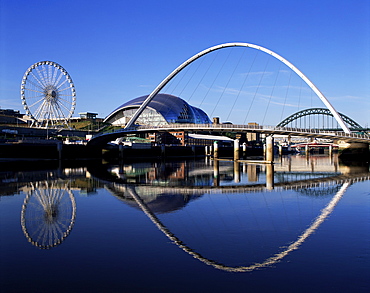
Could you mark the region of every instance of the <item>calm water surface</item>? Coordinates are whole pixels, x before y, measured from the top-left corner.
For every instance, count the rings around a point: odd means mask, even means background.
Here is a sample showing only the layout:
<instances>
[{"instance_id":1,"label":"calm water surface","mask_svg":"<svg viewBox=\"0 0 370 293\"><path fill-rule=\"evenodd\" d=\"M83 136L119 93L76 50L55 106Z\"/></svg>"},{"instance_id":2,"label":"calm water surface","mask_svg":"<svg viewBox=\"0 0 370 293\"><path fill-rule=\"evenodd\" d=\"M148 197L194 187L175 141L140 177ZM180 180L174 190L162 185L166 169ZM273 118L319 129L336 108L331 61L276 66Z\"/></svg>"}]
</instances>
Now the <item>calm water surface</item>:
<instances>
[{"instance_id":1,"label":"calm water surface","mask_svg":"<svg viewBox=\"0 0 370 293\"><path fill-rule=\"evenodd\" d=\"M276 292L370 292L370 180L369 166L364 164L342 165L337 158L292 156L275 160L274 167L224 161L215 162L209 159L178 161L136 162L113 165L99 162L89 162L79 166L44 166L34 165L3 168L0 172L0 292Z\"/></svg>"}]
</instances>

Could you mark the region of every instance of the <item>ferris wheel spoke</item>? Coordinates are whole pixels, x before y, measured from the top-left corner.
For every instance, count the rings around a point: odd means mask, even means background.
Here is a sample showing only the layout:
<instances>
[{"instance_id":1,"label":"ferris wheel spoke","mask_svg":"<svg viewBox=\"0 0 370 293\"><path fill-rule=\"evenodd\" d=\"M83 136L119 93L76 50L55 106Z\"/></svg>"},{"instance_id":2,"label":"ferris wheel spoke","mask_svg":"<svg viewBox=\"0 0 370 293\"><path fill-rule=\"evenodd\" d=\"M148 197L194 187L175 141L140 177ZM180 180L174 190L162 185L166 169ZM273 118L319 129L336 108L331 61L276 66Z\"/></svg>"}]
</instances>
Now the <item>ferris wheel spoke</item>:
<instances>
[{"instance_id":1,"label":"ferris wheel spoke","mask_svg":"<svg viewBox=\"0 0 370 293\"><path fill-rule=\"evenodd\" d=\"M53 126L54 124L54 120L56 119L57 115L56 116L54 110L55 108L50 105L49 106L49 110L48 108L49 115L48 122L50 122Z\"/></svg>"},{"instance_id":2,"label":"ferris wheel spoke","mask_svg":"<svg viewBox=\"0 0 370 293\"><path fill-rule=\"evenodd\" d=\"M60 92L71 89L72 88L70 85L69 87L62 89L58 89L58 92Z\"/></svg>"},{"instance_id":3,"label":"ferris wheel spoke","mask_svg":"<svg viewBox=\"0 0 370 293\"><path fill-rule=\"evenodd\" d=\"M35 242L38 243L43 243L45 239L45 233L46 235L47 229L46 225L42 224L41 227L41 228L38 233L34 235L35 237ZM44 239L42 239L43 237Z\"/></svg>"},{"instance_id":4,"label":"ferris wheel spoke","mask_svg":"<svg viewBox=\"0 0 370 293\"><path fill-rule=\"evenodd\" d=\"M33 232L32 234L37 235L41 235L43 234L42 230L44 229L44 226L37 223L35 223L36 228L37 227ZM44 210L43 210L39 213L40 215L40 217L39 218L43 220L44 220L44 215L43 217ZM42 222L41 220L40 222Z\"/></svg>"},{"instance_id":5,"label":"ferris wheel spoke","mask_svg":"<svg viewBox=\"0 0 370 293\"><path fill-rule=\"evenodd\" d=\"M40 206L41 204L44 208L46 203L45 200L45 194L43 189L39 190L41 189L36 189L33 194L34 194L35 199L37 199L37 200L40 204Z\"/></svg>"},{"instance_id":6,"label":"ferris wheel spoke","mask_svg":"<svg viewBox=\"0 0 370 293\"><path fill-rule=\"evenodd\" d=\"M64 230L68 230L69 229L69 225L67 225L65 221L57 220L57 222L56 222L59 226L60 227L64 229ZM69 209L68 214L70 214L73 212L70 210ZM71 207L72 209L72 206Z\"/></svg>"},{"instance_id":7,"label":"ferris wheel spoke","mask_svg":"<svg viewBox=\"0 0 370 293\"><path fill-rule=\"evenodd\" d=\"M62 104L63 104L70 109L70 108L73 104L73 99L70 98L69 100L67 96L67 99L59 98L59 102Z\"/></svg>"},{"instance_id":8,"label":"ferris wheel spoke","mask_svg":"<svg viewBox=\"0 0 370 293\"><path fill-rule=\"evenodd\" d=\"M64 119L65 117L63 116L65 116L63 112L64 111L61 111L59 103L57 104L56 104L54 108L55 110L55 112L60 119Z\"/></svg>"},{"instance_id":9,"label":"ferris wheel spoke","mask_svg":"<svg viewBox=\"0 0 370 293\"><path fill-rule=\"evenodd\" d=\"M72 101L61 98L59 98L60 101L65 103L68 105L66 106L71 105L72 105ZM62 102L61 104L63 104Z\"/></svg>"},{"instance_id":10,"label":"ferris wheel spoke","mask_svg":"<svg viewBox=\"0 0 370 293\"><path fill-rule=\"evenodd\" d=\"M53 245L55 243L55 239L58 239L58 232L55 225L51 225L53 226L50 226L49 233L50 233L49 240L49 245Z\"/></svg>"},{"instance_id":11,"label":"ferris wheel spoke","mask_svg":"<svg viewBox=\"0 0 370 293\"><path fill-rule=\"evenodd\" d=\"M38 67L36 67L36 72L37 70L38 75L45 87L46 87L47 83L46 83L43 75L41 71L43 71L43 68L40 72L40 68Z\"/></svg>"},{"instance_id":12,"label":"ferris wheel spoke","mask_svg":"<svg viewBox=\"0 0 370 293\"><path fill-rule=\"evenodd\" d=\"M53 106L53 112L55 116L55 121L58 122L63 121L64 123L65 118L64 113L59 111L59 106L57 103L54 108Z\"/></svg>"},{"instance_id":13,"label":"ferris wheel spoke","mask_svg":"<svg viewBox=\"0 0 370 293\"><path fill-rule=\"evenodd\" d=\"M36 95L38 96L34 96L30 97L30 99L41 98L39 97L45 98L45 96L43 95Z\"/></svg>"},{"instance_id":14,"label":"ferris wheel spoke","mask_svg":"<svg viewBox=\"0 0 370 293\"><path fill-rule=\"evenodd\" d=\"M59 188L57 189L53 189L52 195L51 196L51 200L53 204L59 204L60 202L61 197L60 197L63 193Z\"/></svg>"},{"instance_id":15,"label":"ferris wheel spoke","mask_svg":"<svg viewBox=\"0 0 370 293\"><path fill-rule=\"evenodd\" d=\"M72 105L72 103L67 101L60 101L59 106L60 110L65 113L65 112L70 113L70 105Z\"/></svg>"},{"instance_id":16,"label":"ferris wheel spoke","mask_svg":"<svg viewBox=\"0 0 370 293\"><path fill-rule=\"evenodd\" d=\"M41 89L43 92L44 88L45 87L43 87L38 84L33 82L34 81L29 80L26 82L28 82L34 86Z\"/></svg>"},{"instance_id":17,"label":"ferris wheel spoke","mask_svg":"<svg viewBox=\"0 0 370 293\"><path fill-rule=\"evenodd\" d=\"M40 205L44 208L47 206L47 200L45 195L44 192L35 192L34 195L35 197L38 201Z\"/></svg>"},{"instance_id":18,"label":"ferris wheel spoke","mask_svg":"<svg viewBox=\"0 0 370 293\"><path fill-rule=\"evenodd\" d=\"M64 107L69 114L70 112L69 107L68 109L65 105L64 106L61 102L61 104L57 106L60 106L58 107L63 106L63 109ZM62 109L61 111L63 112Z\"/></svg>"},{"instance_id":19,"label":"ferris wheel spoke","mask_svg":"<svg viewBox=\"0 0 370 293\"><path fill-rule=\"evenodd\" d=\"M39 93L43 94L43 92L41 91L36 90L27 88L24 89L26 90Z\"/></svg>"},{"instance_id":20,"label":"ferris wheel spoke","mask_svg":"<svg viewBox=\"0 0 370 293\"><path fill-rule=\"evenodd\" d=\"M66 190L60 188L59 190L58 188L58 192L55 199L58 203L59 204L65 197L67 193Z\"/></svg>"},{"instance_id":21,"label":"ferris wheel spoke","mask_svg":"<svg viewBox=\"0 0 370 293\"><path fill-rule=\"evenodd\" d=\"M65 79L62 83L57 86L56 86L59 92L59 88L63 85L69 80L67 79Z\"/></svg>"},{"instance_id":22,"label":"ferris wheel spoke","mask_svg":"<svg viewBox=\"0 0 370 293\"><path fill-rule=\"evenodd\" d=\"M43 75L45 81L49 80L48 79L47 65L46 67L45 63L42 67L42 70L41 71Z\"/></svg>"},{"instance_id":23,"label":"ferris wheel spoke","mask_svg":"<svg viewBox=\"0 0 370 293\"><path fill-rule=\"evenodd\" d=\"M45 108L47 103L44 99L42 103L39 107L38 107L34 114L34 116L38 121L39 119L39 118L42 114L44 112L44 108Z\"/></svg>"},{"instance_id":24,"label":"ferris wheel spoke","mask_svg":"<svg viewBox=\"0 0 370 293\"><path fill-rule=\"evenodd\" d=\"M57 79L57 80L52 84L56 87L58 83L59 83L61 79L64 75L61 71Z\"/></svg>"},{"instance_id":25,"label":"ferris wheel spoke","mask_svg":"<svg viewBox=\"0 0 370 293\"><path fill-rule=\"evenodd\" d=\"M41 210L42 209L41 205L34 202L30 202L29 205L33 207L33 208L37 210L37 209Z\"/></svg>"},{"instance_id":26,"label":"ferris wheel spoke","mask_svg":"<svg viewBox=\"0 0 370 293\"><path fill-rule=\"evenodd\" d=\"M47 114L48 112L48 116L47 119L49 124L50 122L53 126L53 119L56 117L52 115L54 114L53 112L53 108L50 102L48 105Z\"/></svg>"},{"instance_id":27,"label":"ferris wheel spoke","mask_svg":"<svg viewBox=\"0 0 370 293\"><path fill-rule=\"evenodd\" d=\"M53 243L52 226L51 228L50 225L45 225L46 229L46 233L45 233L43 242L42 242L44 246L51 246L55 243Z\"/></svg>"},{"instance_id":28,"label":"ferris wheel spoke","mask_svg":"<svg viewBox=\"0 0 370 293\"><path fill-rule=\"evenodd\" d=\"M54 67L54 69L52 79L51 81L52 85L55 85L55 83L58 71L57 68Z\"/></svg>"},{"instance_id":29,"label":"ferris wheel spoke","mask_svg":"<svg viewBox=\"0 0 370 293\"><path fill-rule=\"evenodd\" d=\"M55 233L57 237L55 238L57 239L61 236L63 235L63 230L61 229L65 229L65 231L68 227L67 228L64 224L57 220L55 223Z\"/></svg>"},{"instance_id":30,"label":"ferris wheel spoke","mask_svg":"<svg viewBox=\"0 0 370 293\"><path fill-rule=\"evenodd\" d=\"M44 100L44 96L37 96L32 98L42 97L42 98L30 105L27 107L31 108L37 104Z\"/></svg>"},{"instance_id":31,"label":"ferris wheel spoke","mask_svg":"<svg viewBox=\"0 0 370 293\"><path fill-rule=\"evenodd\" d=\"M44 84L42 80L41 80L37 77L35 75L32 71L30 73L36 81L40 84L42 88L45 88L46 85Z\"/></svg>"},{"instance_id":32,"label":"ferris wheel spoke","mask_svg":"<svg viewBox=\"0 0 370 293\"><path fill-rule=\"evenodd\" d=\"M48 199L50 203L53 203L54 202L54 198L55 196L56 190L54 185L53 184L49 190L48 188Z\"/></svg>"},{"instance_id":33,"label":"ferris wheel spoke","mask_svg":"<svg viewBox=\"0 0 370 293\"><path fill-rule=\"evenodd\" d=\"M65 108L68 114L68 116L71 114L69 109L65 106L63 104L59 104L61 105L58 105L58 107L61 113L63 113L63 116L66 120L67 118L64 114L64 113L61 108L60 106L64 106L62 107Z\"/></svg>"},{"instance_id":34,"label":"ferris wheel spoke","mask_svg":"<svg viewBox=\"0 0 370 293\"><path fill-rule=\"evenodd\" d=\"M52 227L51 225L52 229L51 229L52 231L54 236L53 237L54 239L58 239L60 234L61 236L62 234L62 230L60 228L57 220L54 220Z\"/></svg>"},{"instance_id":35,"label":"ferris wheel spoke","mask_svg":"<svg viewBox=\"0 0 370 293\"><path fill-rule=\"evenodd\" d=\"M34 106L36 106L34 105L42 101L42 99L43 101L45 97L43 95L41 96L35 96L31 98L33 99L42 98L37 101L32 103L34 104L28 105L29 109L30 108Z\"/></svg>"},{"instance_id":36,"label":"ferris wheel spoke","mask_svg":"<svg viewBox=\"0 0 370 293\"><path fill-rule=\"evenodd\" d=\"M53 73L52 69L54 68L50 65L48 67L48 78L49 82L52 82Z\"/></svg>"},{"instance_id":37,"label":"ferris wheel spoke","mask_svg":"<svg viewBox=\"0 0 370 293\"><path fill-rule=\"evenodd\" d=\"M43 80L38 77L31 71L31 74L34 79L39 83L42 88L45 88L46 85L44 84Z\"/></svg>"},{"instance_id":38,"label":"ferris wheel spoke","mask_svg":"<svg viewBox=\"0 0 370 293\"><path fill-rule=\"evenodd\" d=\"M65 119L67 119L65 115L64 114L64 113L61 109L59 104L57 104L57 111L59 111L61 119L67 120Z\"/></svg>"},{"instance_id":39,"label":"ferris wheel spoke","mask_svg":"<svg viewBox=\"0 0 370 293\"><path fill-rule=\"evenodd\" d=\"M48 70L48 66L46 65L44 65L42 71L44 78L44 79L47 85L49 83L48 80L49 82Z\"/></svg>"}]
</instances>

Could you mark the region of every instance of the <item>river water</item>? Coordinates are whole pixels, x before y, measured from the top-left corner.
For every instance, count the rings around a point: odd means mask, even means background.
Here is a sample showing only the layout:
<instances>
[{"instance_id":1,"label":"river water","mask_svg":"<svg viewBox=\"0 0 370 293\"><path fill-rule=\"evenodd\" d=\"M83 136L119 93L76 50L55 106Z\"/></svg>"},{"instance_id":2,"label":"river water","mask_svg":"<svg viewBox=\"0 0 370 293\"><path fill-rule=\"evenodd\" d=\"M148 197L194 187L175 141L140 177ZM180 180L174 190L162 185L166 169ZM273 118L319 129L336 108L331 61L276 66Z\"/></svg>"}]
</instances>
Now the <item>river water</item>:
<instances>
[{"instance_id":1,"label":"river water","mask_svg":"<svg viewBox=\"0 0 370 293\"><path fill-rule=\"evenodd\" d=\"M111 164L105 162L55 163L2 164L0 174L0 292L320 292L370 292L370 173L368 164L342 164L337 157L317 156L289 156L276 159L274 166L211 160L207 158L181 161L124 162Z\"/></svg>"}]
</instances>

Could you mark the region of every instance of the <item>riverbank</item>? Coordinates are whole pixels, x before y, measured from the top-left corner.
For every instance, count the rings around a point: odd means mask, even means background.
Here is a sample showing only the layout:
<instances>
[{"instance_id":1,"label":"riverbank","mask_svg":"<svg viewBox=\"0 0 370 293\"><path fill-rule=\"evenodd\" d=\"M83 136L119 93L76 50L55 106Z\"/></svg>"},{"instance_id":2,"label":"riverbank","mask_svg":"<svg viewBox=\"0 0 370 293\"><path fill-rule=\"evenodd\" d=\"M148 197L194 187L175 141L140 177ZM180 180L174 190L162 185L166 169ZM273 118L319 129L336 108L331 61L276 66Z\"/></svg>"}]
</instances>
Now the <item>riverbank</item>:
<instances>
[{"instance_id":1,"label":"riverbank","mask_svg":"<svg viewBox=\"0 0 370 293\"><path fill-rule=\"evenodd\" d=\"M32 141L23 141L8 143L0 143L0 160L18 160L22 159L31 160L67 160L84 159L101 158L101 150L89 147L85 145L71 144L64 144L60 141L54 140L36 140Z\"/></svg>"}]
</instances>

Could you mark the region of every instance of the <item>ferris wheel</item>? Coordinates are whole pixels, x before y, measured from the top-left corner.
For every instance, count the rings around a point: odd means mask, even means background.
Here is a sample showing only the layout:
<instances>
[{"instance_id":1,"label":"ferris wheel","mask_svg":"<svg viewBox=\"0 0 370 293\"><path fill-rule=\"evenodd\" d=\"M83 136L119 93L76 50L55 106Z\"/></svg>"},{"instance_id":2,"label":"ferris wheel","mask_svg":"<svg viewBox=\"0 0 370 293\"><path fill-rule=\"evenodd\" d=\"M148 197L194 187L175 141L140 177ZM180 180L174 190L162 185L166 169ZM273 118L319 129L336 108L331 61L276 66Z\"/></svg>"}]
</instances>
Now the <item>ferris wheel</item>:
<instances>
[{"instance_id":1,"label":"ferris wheel","mask_svg":"<svg viewBox=\"0 0 370 293\"><path fill-rule=\"evenodd\" d=\"M62 243L64 239L68 236L74 224L76 215L76 205L74 196L67 183L62 183L46 181L44 182L31 183L30 188L26 196L22 207L21 218L21 224L23 232L30 243L42 249L49 249Z\"/></svg>"},{"instance_id":2,"label":"ferris wheel","mask_svg":"<svg viewBox=\"0 0 370 293\"><path fill-rule=\"evenodd\" d=\"M68 125L68 122L74 112L76 103L76 95L74 85L70 76L64 68L55 62L49 61L42 61L34 64L28 68L23 77L21 85L21 97L22 103L27 115L33 120L32 124L38 126L45 127L61 125Z\"/></svg>"}]
</instances>

